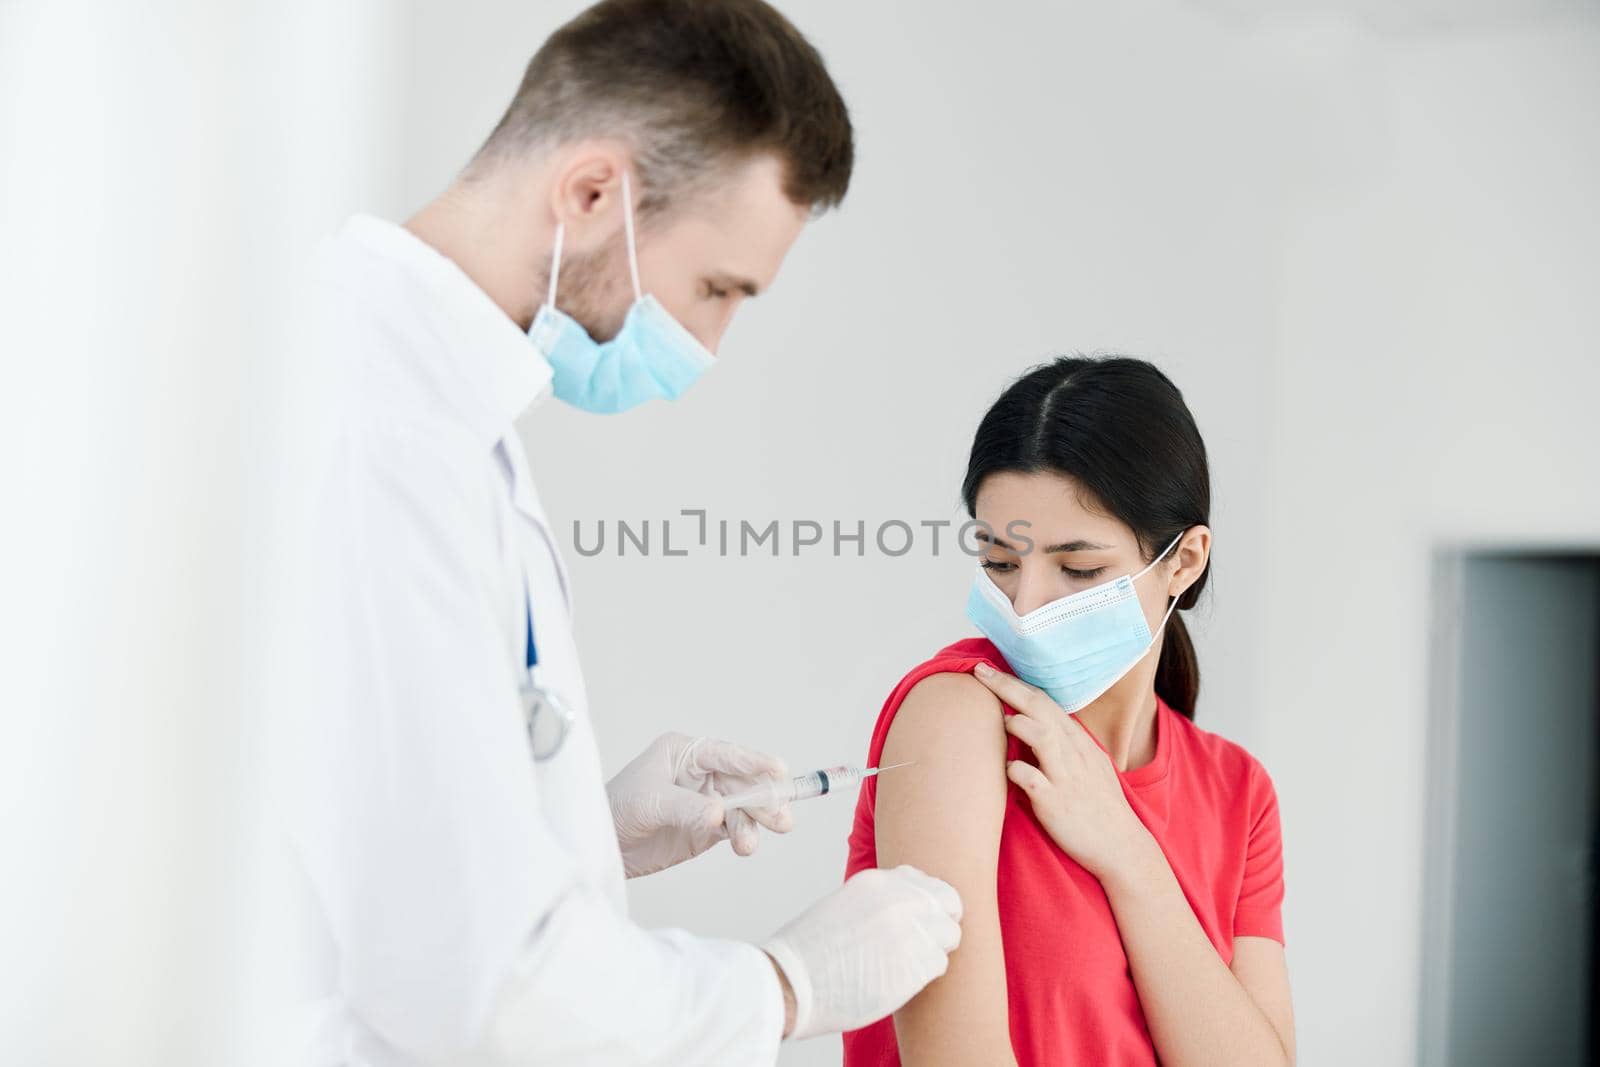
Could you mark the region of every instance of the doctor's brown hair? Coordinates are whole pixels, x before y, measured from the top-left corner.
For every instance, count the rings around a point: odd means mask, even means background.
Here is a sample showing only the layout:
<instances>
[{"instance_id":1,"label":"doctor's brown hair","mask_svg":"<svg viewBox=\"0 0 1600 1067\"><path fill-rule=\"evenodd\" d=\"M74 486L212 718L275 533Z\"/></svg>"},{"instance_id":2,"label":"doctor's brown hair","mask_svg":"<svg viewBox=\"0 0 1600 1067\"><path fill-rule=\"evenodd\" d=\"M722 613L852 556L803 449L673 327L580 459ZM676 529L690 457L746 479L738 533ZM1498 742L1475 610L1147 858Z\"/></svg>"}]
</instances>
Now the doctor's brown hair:
<instances>
[{"instance_id":1,"label":"doctor's brown hair","mask_svg":"<svg viewBox=\"0 0 1600 1067\"><path fill-rule=\"evenodd\" d=\"M469 170L536 149L587 137L617 137L631 144L642 188L640 215L651 215L715 179L724 167L760 153L773 153L785 168L784 192L793 203L816 212L840 204L847 190L853 164L853 133L848 111L818 52L783 15L761 0L601 0L556 31L531 59L516 95Z\"/></svg>"},{"instance_id":2,"label":"doctor's brown hair","mask_svg":"<svg viewBox=\"0 0 1600 1067\"><path fill-rule=\"evenodd\" d=\"M977 493L985 477L999 472L1054 473L1068 476L1134 532L1147 562L1189 527L1209 524L1209 471L1205 444L1178 388L1155 365L1139 359L1069 357L1034 368L1010 386L987 412L976 434L962 490L965 507L974 517ZM1167 626L1155 678L1155 690L1173 709L1193 721L1200 683L1198 659L1179 611L1195 606L1209 576L1209 560L1206 569L1181 596Z\"/></svg>"}]
</instances>

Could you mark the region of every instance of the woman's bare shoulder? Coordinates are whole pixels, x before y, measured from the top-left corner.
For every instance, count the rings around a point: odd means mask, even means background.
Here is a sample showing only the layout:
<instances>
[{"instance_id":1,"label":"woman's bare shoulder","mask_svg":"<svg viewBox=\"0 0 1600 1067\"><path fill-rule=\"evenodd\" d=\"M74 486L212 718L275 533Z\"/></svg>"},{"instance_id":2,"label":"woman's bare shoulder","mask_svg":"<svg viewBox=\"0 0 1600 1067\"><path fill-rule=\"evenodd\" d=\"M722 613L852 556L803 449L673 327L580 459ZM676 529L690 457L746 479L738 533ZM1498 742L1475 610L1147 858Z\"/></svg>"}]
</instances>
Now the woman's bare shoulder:
<instances>
[{"instance_id":1,"label":"woman's bare shoulder","mask_svg":"<svg viewBox=\"0 0 1600 1067\"><path fill-rule=\"evenodd\" d=\"M880 765L911 764L882 776L877 783L876 819L880 864L965 862L951 836L979 843L998 838L1006 788L1005 763L1006 736L1000 701L969 673L940 672L919 680L906 696L884 742ZM993 863L992 852L984 845L975 857Z\"/></svg>"},{"instance_id":2,"label":"woman's bare shoulder","mask_svg":"<svg viewBox=\"0 0 1600 1067\"><path fill-rule=\"evenodd\" d=\"M911 761L911 765L876 778L876 848L880 867L908 863L951 884L961 896L963 910L961 944L952 955L948 971L895 1014L896 1037L906 1063L1015 1063L1010 1047L1007 980L998 901L997 876L1008 785L1005 770L1007 739L1000 700L968 673L937 672L919 680L907 694L884 742L881 765Z\"/></svg>"}]
</instances>

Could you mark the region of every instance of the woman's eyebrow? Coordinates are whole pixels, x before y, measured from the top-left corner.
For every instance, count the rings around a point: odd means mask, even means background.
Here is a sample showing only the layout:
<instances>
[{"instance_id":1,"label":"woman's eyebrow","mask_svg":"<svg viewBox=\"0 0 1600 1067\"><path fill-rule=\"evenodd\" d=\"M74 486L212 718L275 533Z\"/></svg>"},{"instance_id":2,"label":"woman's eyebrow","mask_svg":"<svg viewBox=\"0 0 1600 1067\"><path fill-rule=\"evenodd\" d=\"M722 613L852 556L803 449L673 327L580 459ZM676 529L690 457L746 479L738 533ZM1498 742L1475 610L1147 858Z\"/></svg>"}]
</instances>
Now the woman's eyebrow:
<instances>
[{"instance_id":1,"label":"woman's eyebrow","mask_svg":"<svg viewBox=\"0 0 1600 1067\"><path fill-rule=\"evenodd\" d=\"M1071 552L1105 550L1109 550L1112 546L1096 543L1080 539L1049 546L1044 549L1046 555L1060 552Z\"/></svg>"},{"instance_id":2,"label":"woman's eyebrow","mask_svg":"<svg viewBox=\"0 0 1600 1067\"><path fill-rule=\"evenodd\" d=\"M1046 547L1043 551L1047 554L1066 552L1108 550L1113 547L1085 540L1079 539ZM974 532L976 539L988 541L1001 548L1012 551L1016 551L1015 546L981 529Z\"/></svg>"}]
</instances>

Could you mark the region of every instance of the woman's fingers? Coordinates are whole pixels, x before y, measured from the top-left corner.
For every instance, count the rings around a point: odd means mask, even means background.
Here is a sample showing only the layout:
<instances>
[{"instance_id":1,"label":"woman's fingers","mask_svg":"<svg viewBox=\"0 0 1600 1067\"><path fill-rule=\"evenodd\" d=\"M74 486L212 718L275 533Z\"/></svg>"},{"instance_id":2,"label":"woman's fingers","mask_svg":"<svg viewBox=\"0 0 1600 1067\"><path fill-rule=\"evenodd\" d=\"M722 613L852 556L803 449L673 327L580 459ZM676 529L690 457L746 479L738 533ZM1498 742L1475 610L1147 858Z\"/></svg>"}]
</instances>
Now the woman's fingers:
<instances>
[{"instance_id":1,"label":"woman's fingers","mask_svg":"<svg viewBox=\"0 0 1600 1067\"><path fill-rule=\"evenodd\" d=\"M1005 716L1004 727L1008 732L1036 750L1048 734L1044 725L1036 720L1019 714Z\"/></svg>"},{"instance_id":2,"label":"woman's fingers","mask_svg":"<svg viewBox=\"0 0 1600 1067\"><path fill-rule=\"evenodd\" d=\"M1051 717L1063 714L1059 706L1043 691L1008 673L997 670L985 663L979 663L974 670L974 676L1006 704L1019 713L1037 720L1048 722Z\"/></svg>"},{"instance_id":3,"label":"woman's fingers","mask_svg":"<svg viewBox=\"0 0 1600 1067\"><path fill-rule=\"evenodd\" d=\"M1060 733L1058 728L1020 714L1006 716L1004 724L1006 730L1033 750L1046 774L1057 775L1062 771Z\"/></svg>"},{"instance_id":4,"label":"woman's fingers","mask_svg":"<svg viewBox=\"0 0 1600 1067\"><path fill-rule=\"evenodd\" d=\"M1047 775L1037 767L1022 760L1012 760L1007 765L1007 778L1021 788L1032 798L1050 785Z\"/></svg>"},{"instance_id":5,"label":"woman's fingers","mask_svg":"<svg viewBox=\"0 0 1600 1067\"><path fill-rule=\"evenodd\" d=\"M995 669L981 662L974 668L974 676L1021 716L1047 727L1053 734L1065 736L1065 743L1078 746L1081 752L1084 746L1098 747L1083 725L1072 715L1068 714L1044 691L1012 675ZM1038 748L1030 742L1030 747Z\"/></svg>"}]
</instances>

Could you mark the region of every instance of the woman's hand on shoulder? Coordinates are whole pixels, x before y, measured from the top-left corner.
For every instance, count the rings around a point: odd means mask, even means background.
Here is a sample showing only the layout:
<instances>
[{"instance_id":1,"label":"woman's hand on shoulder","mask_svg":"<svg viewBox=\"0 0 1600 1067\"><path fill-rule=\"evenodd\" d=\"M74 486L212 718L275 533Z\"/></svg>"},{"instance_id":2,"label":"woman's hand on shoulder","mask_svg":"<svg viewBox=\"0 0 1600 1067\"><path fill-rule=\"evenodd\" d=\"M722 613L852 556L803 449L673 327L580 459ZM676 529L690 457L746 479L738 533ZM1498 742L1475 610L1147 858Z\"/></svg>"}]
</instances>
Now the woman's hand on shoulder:
<instances>
[{"instance_id":1,"label":"woman's hand on shoulder","mask_svg":"<svg viewBox=\"0 0 1600 1067\"><path fill-rule=\"evenodd\" d=\"M1007 777L1027 794L1037 819L1062 850L1103 882L1124 866L1145 858L1139 845L1152 839L1129 805L1111 759L1074 717L1064 712L1048 694L1012 675L983 665L975 673L978 680L1018 714L1006 717L1005 729L1034 751L1038 766L1017 759L1008 762Z\"/></svg>"}]
</instances>

